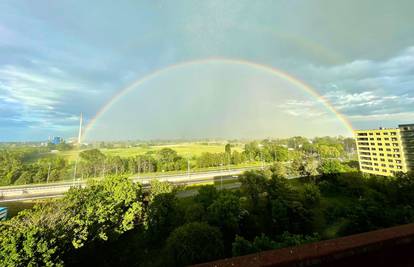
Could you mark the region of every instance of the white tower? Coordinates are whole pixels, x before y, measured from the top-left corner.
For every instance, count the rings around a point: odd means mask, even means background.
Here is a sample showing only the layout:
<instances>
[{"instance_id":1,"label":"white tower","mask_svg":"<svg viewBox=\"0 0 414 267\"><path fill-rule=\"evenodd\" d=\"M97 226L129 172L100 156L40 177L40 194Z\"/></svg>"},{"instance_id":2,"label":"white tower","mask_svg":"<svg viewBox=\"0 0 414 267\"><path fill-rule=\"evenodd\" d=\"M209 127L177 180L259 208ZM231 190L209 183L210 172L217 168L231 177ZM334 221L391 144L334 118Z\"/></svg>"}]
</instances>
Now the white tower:
<instances>
[{"instance_id":1,"label":"white tower","mask_svg":"<svg viewBox=\"0 0 414 267\"><path fill-rule=\"evenodd\" d=\"M82 132L83 120L83 115L81 112L80 117L79 131L78 138L78 145L81 145Z\"/></svg>"}]
</instances>

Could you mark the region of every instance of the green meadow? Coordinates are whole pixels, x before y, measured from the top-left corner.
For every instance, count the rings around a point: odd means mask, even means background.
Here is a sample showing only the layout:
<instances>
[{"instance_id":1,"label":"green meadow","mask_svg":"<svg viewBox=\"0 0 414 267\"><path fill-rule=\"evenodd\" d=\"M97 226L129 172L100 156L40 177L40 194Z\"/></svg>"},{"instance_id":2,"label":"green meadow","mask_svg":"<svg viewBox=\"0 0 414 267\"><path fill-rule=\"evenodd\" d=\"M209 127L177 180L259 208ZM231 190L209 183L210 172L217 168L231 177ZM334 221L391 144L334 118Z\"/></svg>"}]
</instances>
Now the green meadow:
<instances>
[{"instance_id":1,"label":"green meadow","mask_svg":"<svg viewBox=\"0 0 414 267\"><path fill-rule=\"evenodd\" d=\"M200 156L203 153L209 152L210 153L217 153L224 152L224 148L226 143L214 143L186 142L182 143L159 145L141 145L137 146L129 147L100 148L101 152L109 156L119 156L123 158L132 157L148 153L154 153L164 148L170 148L174 150L183 157L188 158L192 158ZM59 156L63 157L71 162L75 161L78 155L82 150L72 150L68 151L61 151L54 153L52 152L43 154L42 157ZM244 145L242 144L234 144L231 150L242 152Z\"/></svg>"}]
</instances>

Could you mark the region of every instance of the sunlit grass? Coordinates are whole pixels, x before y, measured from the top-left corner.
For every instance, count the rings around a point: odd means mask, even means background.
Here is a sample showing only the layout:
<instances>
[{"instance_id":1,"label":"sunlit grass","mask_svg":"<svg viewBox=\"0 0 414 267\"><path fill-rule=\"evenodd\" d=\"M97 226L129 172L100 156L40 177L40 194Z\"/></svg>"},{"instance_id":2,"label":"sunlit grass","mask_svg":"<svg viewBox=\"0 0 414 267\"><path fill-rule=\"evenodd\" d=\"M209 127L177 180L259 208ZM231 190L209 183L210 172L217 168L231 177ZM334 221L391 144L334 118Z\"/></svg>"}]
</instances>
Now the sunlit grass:
<instances>
[{"instance_id":1,"label":"sunlit grass","mask_svg":"<svg viewBox=\"0 0 414 267\"><path fill-rule=\"evenodd\" d=\"M119 156L123 158L132 157L145 154L149 152L155 153L160 150L164 148L170 148L174 150L183 157L188 158L192 158L200 156L203 153L217 153L224 152L225 143L211 143L213 144L205 143L201 143L196 142L192 143L181 143L165 145L149 146L142 146L122 148L104 148L100 149L105 155L110 156ZM75 162L79 154L83 150L71 150L69 151L64 151L45 153L39 156L39 158L45 157L49 157L60 156L66 159L70 162ZM233 151L243 152L243 145L239 145L234 145L232 148Z\"/></svg>"}]
</instances>

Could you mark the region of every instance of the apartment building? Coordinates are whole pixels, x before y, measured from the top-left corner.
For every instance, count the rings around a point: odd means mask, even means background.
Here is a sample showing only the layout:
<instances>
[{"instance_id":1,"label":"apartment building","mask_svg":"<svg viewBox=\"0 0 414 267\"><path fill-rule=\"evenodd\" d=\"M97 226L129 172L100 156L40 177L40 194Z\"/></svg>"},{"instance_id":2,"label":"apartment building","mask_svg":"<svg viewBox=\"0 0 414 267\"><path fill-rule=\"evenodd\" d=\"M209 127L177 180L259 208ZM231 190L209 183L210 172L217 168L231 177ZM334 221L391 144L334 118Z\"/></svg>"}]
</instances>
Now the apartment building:
<instances>
[{"instance_id":1,"label":"apartment building","mask_svg":"<svg viewBox=\"0 0 414 267\"><path fill-rule=\"evenodd\" d=\"M358 157L361 171L367 173L386 176L392 176L399 172L406 172L413 169L414 163L414 124L409 124L405 125L399 125L399 128L387 129L382 128L369 130L359 130L355 131L355 136L357 145Z\"/></svg>"}]
</instances>

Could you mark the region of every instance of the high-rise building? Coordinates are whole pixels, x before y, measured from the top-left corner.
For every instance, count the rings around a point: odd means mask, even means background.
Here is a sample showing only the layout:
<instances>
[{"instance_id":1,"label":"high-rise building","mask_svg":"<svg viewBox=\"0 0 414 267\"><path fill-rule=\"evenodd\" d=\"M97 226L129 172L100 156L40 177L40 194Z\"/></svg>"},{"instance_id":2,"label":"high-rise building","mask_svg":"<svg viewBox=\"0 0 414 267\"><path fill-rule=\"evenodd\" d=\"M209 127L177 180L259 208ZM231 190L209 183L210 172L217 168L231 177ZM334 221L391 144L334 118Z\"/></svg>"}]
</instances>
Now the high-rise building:
<instances>
[{"instance_id":1,"label":"high-rise building","mask_svg":"<svg viewBox=\"0 0 414 267\"><path fill-rule=\"evenodd\" d=\"M355 131L355 132L360 170L363 172L377 175L392 176L399 172L405 172L413 170L414 162L414 124L407 125L400 125L399 128L388 129L378 128L380 129L362 130Z\"/></svg>"},{"instance_id":2,"label":"high-rise building","mask_svg":"<svg viewBox=\"0 0 414 267\"><path fill-rule=\"evenodd\" d=\"M407 169L413 171L414 171L414 124L402 124L404 125L399 125L400 132L402 140L404 151L406 161Z\"/></svg>"}]
</instances>

